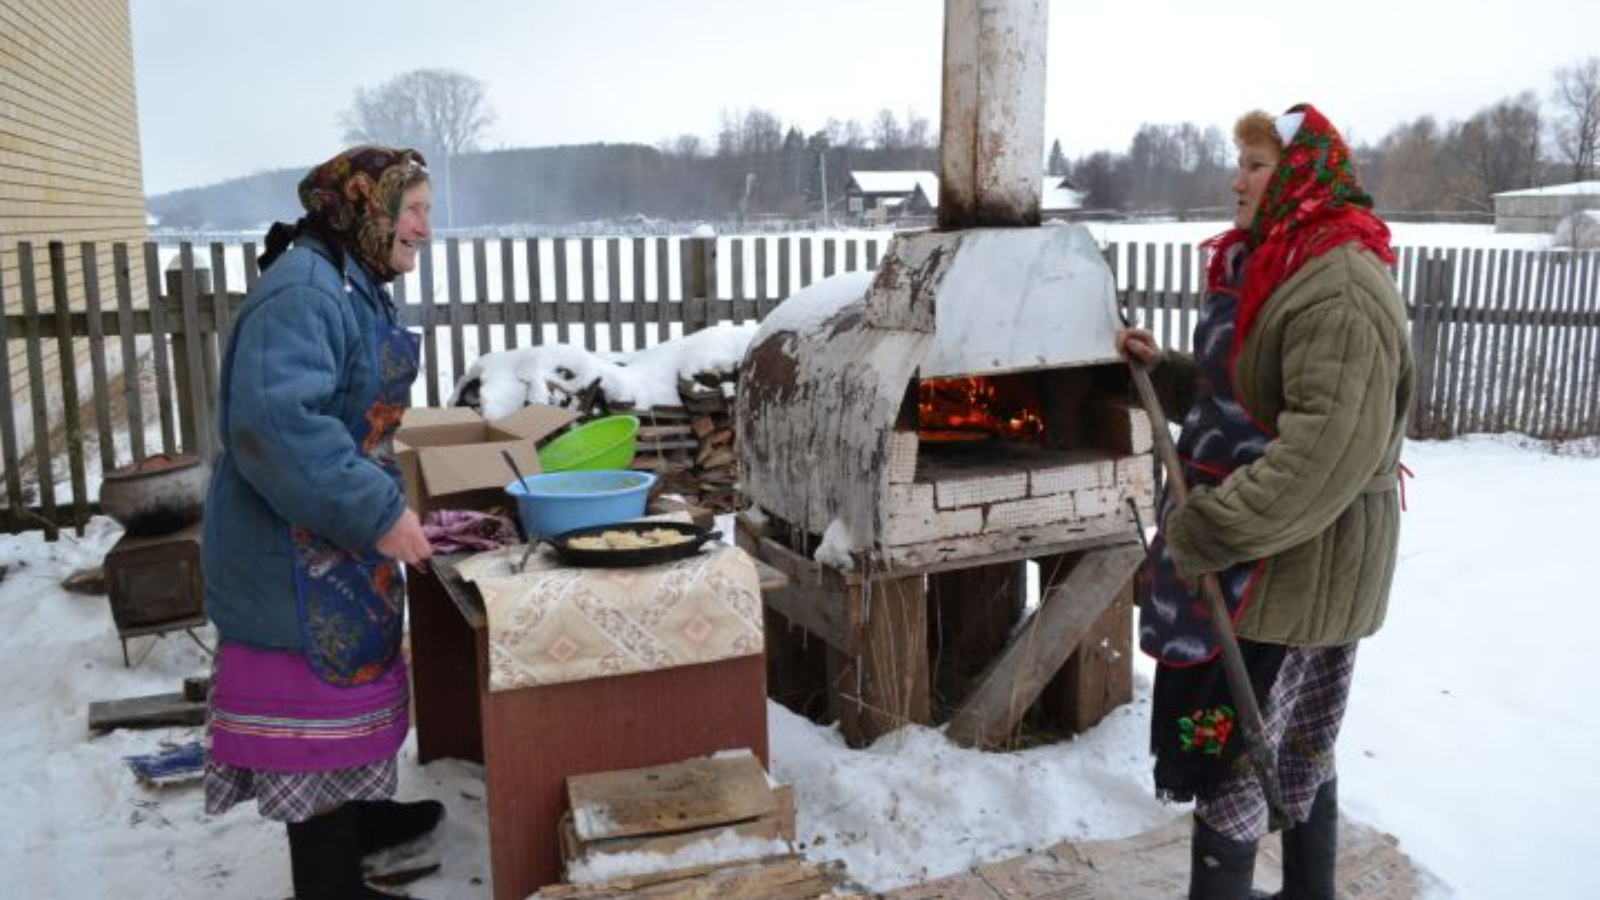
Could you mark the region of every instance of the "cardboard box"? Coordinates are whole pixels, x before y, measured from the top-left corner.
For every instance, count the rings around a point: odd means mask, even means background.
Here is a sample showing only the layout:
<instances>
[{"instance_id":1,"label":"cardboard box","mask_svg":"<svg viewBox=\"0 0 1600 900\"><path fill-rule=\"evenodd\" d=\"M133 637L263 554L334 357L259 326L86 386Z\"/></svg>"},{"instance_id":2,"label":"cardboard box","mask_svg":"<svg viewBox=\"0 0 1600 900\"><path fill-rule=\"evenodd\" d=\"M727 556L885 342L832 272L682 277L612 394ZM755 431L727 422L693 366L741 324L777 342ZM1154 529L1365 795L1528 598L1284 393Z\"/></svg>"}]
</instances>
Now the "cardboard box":
<instances>
[{"instance_id":1,"label":"cardboard box","mask_svg":"<svg viewBox=\"0 0 1600 900\"><path fill-rule=\"evenodd\" d=\"M441 408L426 407L407 409L396 437L396 457L405 479L408 505L424 518L435 509L463 509L482 510L509 504L503 488L516 479L502 454L508 450L525 476L540 473L536 444L578 418L575 412L551 406L533 404L503 418L487 422L474 410L463 407Z\"/></svg>"}]
</instances>

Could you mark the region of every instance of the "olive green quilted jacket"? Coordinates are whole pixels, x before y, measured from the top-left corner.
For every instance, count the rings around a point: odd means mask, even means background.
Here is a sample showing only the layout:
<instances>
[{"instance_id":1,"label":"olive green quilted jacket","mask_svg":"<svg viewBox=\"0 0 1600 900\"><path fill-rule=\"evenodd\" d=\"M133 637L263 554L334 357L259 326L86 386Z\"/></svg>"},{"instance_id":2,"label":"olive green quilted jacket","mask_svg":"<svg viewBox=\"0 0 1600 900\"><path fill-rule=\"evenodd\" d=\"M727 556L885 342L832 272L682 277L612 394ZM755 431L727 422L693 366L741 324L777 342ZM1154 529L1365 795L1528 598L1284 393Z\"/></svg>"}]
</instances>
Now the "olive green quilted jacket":
<instances>
[{"instance_id":1,"label":"olive green quilted jacket","mask_svg":"<svg viewBox=\"0 0 1600 900\"><path fill-rule=\"evenodd\" d=\"M1195 489L1187 506L1168 517L1166 535L1177 572L1186 579L1248 560L1268 560L1252 602L1237 626L1239 635L1255 641L1310 646L1345 644L1374 633L1383 623L1396 562L1400 513L1396 472L1415 384L1403 303L1384 264L1370 253L1347 244L1309 262L1266 301L1242 347L1235 376L1245 409L1277 434L1259 460L1239 469L1213 489ZM1192 394L1196 369L1191 357L1168 352L1155 372L1168 416L1181 422Z\"/></svg>"}]
</instances>

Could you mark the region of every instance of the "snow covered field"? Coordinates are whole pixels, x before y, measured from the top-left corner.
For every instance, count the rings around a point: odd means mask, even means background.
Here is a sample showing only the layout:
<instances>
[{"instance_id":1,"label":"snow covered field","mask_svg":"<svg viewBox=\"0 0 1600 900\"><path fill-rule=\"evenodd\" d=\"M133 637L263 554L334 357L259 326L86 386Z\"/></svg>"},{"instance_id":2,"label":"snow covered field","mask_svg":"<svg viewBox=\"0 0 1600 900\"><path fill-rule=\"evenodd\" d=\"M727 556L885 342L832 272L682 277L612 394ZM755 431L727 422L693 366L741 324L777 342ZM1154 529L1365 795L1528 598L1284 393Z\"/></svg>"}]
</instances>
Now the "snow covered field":
<instances>
[{"instance_id":1,"label":"snow covered field","mask_svg":"<svg viewBox=\"0 0 1600 900\"><path fill-rule=\"evenodd\" d=\"M1396 835L1405 851L1443 881L1442 897L1585 897L1600 837L1587 816L1600 802L1600 775L1593 765L1600 729L1580 690L1600 612L1587 558L1600 501L1600 447L1593 442L1557 453L1509 437L1411 444L1405 458L1412 468L1398 577L1387 627L1362 647L1350 713L1341 743L1341 794L1348 815ZM65 593L58 583L75 570L97 564L119 534L116 525L100 518L85 536L46 545L36 534L0 538L1 673L8 701L0 711L0 864L9 897L283 898L290 892L283 830L242 807L216 819L205 815L197 786L145 789L127 771L120 757L198 738L198 728L89 735L84 714L89 701L175 690L181 677L206 672L206 658L182 635L134 641L137 668L124 670L105 599ZM844 748L836 733L769 706L775 774L798 788L800 838L815 858L841 858L863 882L884 888L1072 838L1113 838L1141 831L1182 812L1151 800L1146 754L1149 666L1139 660L1136 700L1078 741L1006 755L960 751L931 729L904 730L861 752ZM489 897L483 785L478 766L450 761L418 766L410 746L402 756L402 797L439 797L450 810L439 837L419 854L444 868L409 888L417 896L447 900Z\"/></svg>"}]
</instances>

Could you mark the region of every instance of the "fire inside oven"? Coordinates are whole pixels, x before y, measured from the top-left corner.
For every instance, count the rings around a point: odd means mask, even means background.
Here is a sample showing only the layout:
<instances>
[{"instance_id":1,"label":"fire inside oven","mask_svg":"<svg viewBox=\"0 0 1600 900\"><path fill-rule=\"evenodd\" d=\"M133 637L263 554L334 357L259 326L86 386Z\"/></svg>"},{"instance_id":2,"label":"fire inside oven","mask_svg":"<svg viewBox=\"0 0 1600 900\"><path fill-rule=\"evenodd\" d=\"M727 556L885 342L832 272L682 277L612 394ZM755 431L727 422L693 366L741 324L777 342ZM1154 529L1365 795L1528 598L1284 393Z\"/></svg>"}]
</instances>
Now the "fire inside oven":
<instances>
[{"instance_id":1,"label":"fire inside oven","mask_svg":"<svg viewBox=\"0 0 1600 900\"><path fill-rule=\"evenodd\" d=\"M917 407L918 439L927 445L961 444L986 441L997 438L1025 441L1040 441L1046 432L1035 379L1025 376L970 377L922 379L918 386Z\"/></svg>"}]
</instances>

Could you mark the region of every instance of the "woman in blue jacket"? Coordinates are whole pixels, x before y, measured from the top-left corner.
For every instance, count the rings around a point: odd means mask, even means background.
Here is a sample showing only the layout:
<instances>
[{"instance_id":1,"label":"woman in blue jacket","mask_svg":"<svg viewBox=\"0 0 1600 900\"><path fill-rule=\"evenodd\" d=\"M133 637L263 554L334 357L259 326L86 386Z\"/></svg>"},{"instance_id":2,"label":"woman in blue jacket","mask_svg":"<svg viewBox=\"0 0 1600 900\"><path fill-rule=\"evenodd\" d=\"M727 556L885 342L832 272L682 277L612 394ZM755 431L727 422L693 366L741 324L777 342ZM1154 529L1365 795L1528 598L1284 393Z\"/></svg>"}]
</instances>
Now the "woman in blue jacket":
<instances>
[{"instance_id":1,"label":"woman in blue jacket","mask_svg":"<svg viewBox=\"0 0 1600 900\"><path fill-rule=\"evenodd\" d=\"M204 558L207 610L221 637L211 703L211 757L206 776L207 811L216 814L253 797L262 816L287 823L296 898L386 897L362 883L361 856L426 834L444 813L439 802L395 803L398 749L409 727L408 682L400 647L404 590L400 564L421 566L431 553L416 515L406 507L392 442L418 369L416 337L400 325L386 284L415 267L419 247L429 238L430 190L424 159L416 151L365 146L349 149L309 172L298 188L305 214L294 226L278 223L268 235L260 279L239 315L222 364L219 407L221 442L205 515Z\"/></svg>"}]
</instances>

